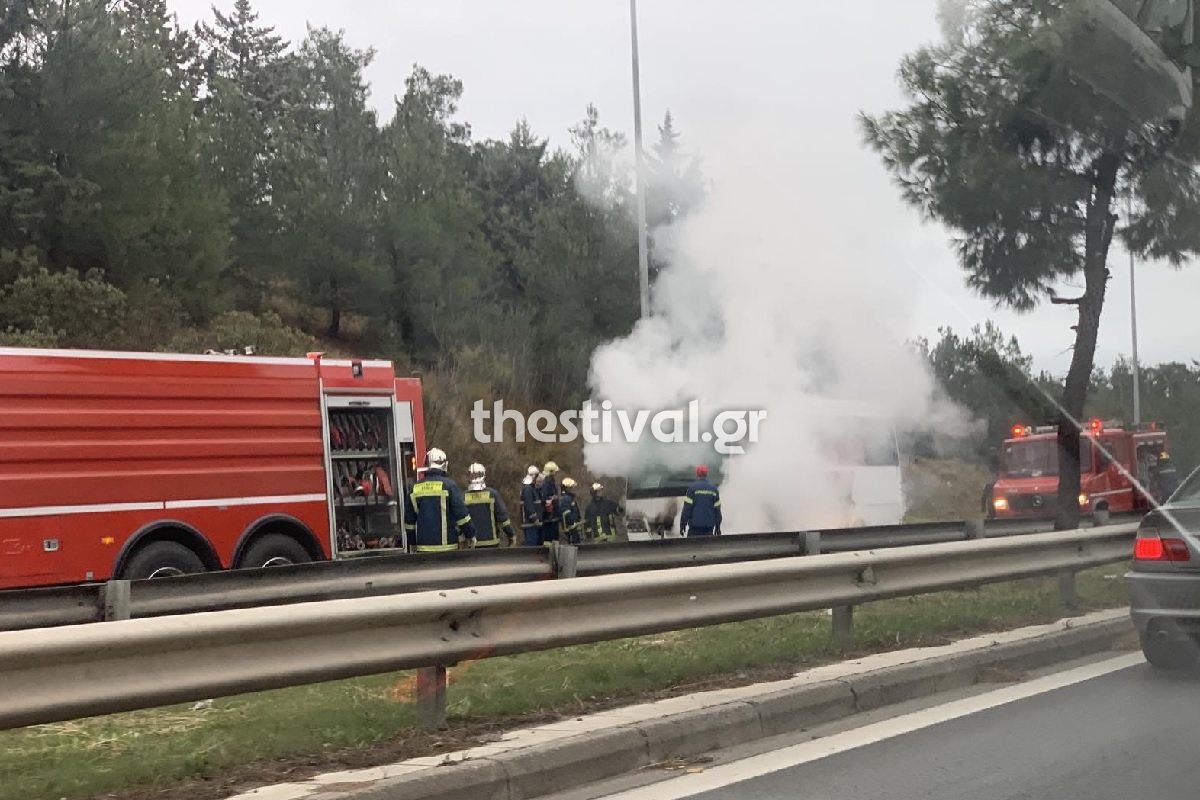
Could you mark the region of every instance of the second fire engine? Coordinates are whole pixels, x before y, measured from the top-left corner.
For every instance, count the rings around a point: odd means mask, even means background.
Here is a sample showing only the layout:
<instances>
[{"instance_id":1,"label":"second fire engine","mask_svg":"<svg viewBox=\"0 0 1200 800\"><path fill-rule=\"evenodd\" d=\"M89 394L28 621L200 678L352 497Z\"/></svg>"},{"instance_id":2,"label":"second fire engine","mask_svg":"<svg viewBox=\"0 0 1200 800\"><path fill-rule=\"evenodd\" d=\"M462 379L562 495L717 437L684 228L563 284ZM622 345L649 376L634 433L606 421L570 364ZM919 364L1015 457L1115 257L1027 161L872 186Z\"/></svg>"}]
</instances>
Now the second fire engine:
<instances>
[{"instance_id":1,"label":"second fire engine","mask_svg":"<svg viewBox=\"0 0 1200 800\"><path fill-rule=\"evenodd\" d=\"M1167 434L1154 423L1128 430L1121 422L1095 419L1080 434L1080 493L1078 497L1081 513L1088 514L1104 510L1115 513L1149 510L1154 502L1166 499L1157 496L1155 468L1160 457L1167 452ZM1058 506L1058 463L1057 428L1053 426L1034 427L1019 425L1013 428L1010 437L1004 441L999 460L999 474L991 490L990 513L997 518L1054 517Z\"/></svg>"}]
</instances>

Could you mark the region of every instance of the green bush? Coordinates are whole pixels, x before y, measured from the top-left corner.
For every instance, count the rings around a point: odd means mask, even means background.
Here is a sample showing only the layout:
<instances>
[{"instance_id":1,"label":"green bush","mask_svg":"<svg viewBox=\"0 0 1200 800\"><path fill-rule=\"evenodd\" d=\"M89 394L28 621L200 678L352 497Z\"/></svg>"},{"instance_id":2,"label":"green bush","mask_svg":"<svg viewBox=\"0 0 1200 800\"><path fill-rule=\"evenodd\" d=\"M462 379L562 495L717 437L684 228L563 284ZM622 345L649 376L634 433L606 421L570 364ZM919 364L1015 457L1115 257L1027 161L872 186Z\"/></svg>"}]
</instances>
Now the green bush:
<instances>
[{"instance_id":1,"label":"green bush","mask_svg":"<svg viewBox=\"0 0 1200 800\"><path fill-rule=\"evenodd\" d=\"M6 332L5 339L11 343L42 346L112 348L125 344L125 327L129 310L128 299L124 293L104 280L104 276L95 270L82 274L70 269L52 273L42 265L26 269L8 286L0 290L0 325Z\"/></svg>"},{"instance_id":2,"label":"green bush","mask_svg":"<svg viewBox=\"0 0 1200 800\"><path fill-rule=\"evenodd\" d=\"M202 327L182 330L157 349L172 352L202 353L208 350L241 350L251 346L257 355L287 356L300 357L322 348L316 339L298 330L288 327L276 313L268 312L257 316L246 312L232 311L220 315Z\"/></svg>"}]
</instances>

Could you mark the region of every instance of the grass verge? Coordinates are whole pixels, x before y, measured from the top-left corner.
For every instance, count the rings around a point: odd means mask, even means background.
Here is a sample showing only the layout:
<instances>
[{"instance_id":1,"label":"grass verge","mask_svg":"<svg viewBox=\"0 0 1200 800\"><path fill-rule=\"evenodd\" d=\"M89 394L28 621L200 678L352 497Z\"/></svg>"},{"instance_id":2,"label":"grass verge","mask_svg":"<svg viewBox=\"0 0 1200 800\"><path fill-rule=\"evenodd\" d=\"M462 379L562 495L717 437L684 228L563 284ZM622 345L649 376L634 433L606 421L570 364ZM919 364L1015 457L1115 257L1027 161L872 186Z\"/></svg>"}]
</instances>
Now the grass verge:
<instances>
[{"instance_id":1,"label":"grass verge","mask_svg":"<svg viewBox=\"0 0 1200 800\"><path fill-rule=\"evenodd\" d=\"M640 700L786 677L803 668L838 658L891 649L942 644L967 635L1057 619L1065 613L1054 581L1038 579L989 586L976 591L943 593L867 604L856 611L854 648L840 651L831 638L829 617L816 612L489 660L460 666L451 673L451 732L436 735L417 732L411 700L412 674L394 674L222 699L195 707L179 706L0 733L0 800L54 800L116 795L124 799L213 800L259 785L297 779L325 771L379 764L469 746L495 737L500 731ZM1084 611L1119 606L1127 602L1120 576L1127 566L1115 565L1080 574L1078 584Z\"/></svg>"}]
</instances>

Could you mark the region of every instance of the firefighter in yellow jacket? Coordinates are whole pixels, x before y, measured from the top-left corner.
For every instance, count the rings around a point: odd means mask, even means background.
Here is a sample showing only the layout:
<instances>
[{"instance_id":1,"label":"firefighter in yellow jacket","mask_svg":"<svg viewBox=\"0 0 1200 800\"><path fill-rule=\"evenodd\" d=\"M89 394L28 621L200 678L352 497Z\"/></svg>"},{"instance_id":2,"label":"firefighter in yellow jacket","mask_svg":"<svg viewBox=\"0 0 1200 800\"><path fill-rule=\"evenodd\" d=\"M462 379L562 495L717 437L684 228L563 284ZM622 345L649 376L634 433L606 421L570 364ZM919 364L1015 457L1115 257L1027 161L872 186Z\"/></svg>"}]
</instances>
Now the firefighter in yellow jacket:
<instances>
[{"instance_id":1,"label":"firefighter in yellow jacket","mask_svg":"<svg viewBox=\"0 0 1200 800\"><path fill-rule=\"evenodd\" d=\"M586 508L584 515L585 525L589 536L597 542L615 542L617 538L616 516L623 511L617 502L604 496L604 487L599 483L594 483L591 488L591 499Z\"/></svg>"},{"instance_id":2,"label":"firefighter in yellow jacket","mask_svg":"<svg viewBox=\"0 0 1200 800\"><path fill-rule=\"evenodd\" d=\"M562 528L562 533L566 538L568 543L576 545L581 544L581 536L583 524L583 515L575 492L577 485L576 481L568 476L562 479L560 489L559 511Z\"/></svg>"},{"instance_id":3,"label":"firefighter in yellow jacket","mask_svg":"<svg viewBox=\"0 0 1200 800\"><path fill-rule=\"evenodd\" d=\"M404 527L412 538L417 552L438 552L455 550L461 547L475 547L476 532L461 489L447 476L448 459L444 451L434 447L427 454L427 468L424 478L415 484L404 508Z\"/></svg>"},{"instance_id":4,"label":"firefighter in yellow jacket","mask_svg":"<svg viewBox=\"0 0 1200 800\"><path fill-rule=\"evenodd\" d=\"M502 530L507 538L507 544L510 548L516 544L516 535L507 510L500 494L496 489L486 485L486 469L481 463L472 463L468 469L469 479L465 500L476 532L476 547L498 547L501 541L500 534Z\"/></svg>"}]
</instances>

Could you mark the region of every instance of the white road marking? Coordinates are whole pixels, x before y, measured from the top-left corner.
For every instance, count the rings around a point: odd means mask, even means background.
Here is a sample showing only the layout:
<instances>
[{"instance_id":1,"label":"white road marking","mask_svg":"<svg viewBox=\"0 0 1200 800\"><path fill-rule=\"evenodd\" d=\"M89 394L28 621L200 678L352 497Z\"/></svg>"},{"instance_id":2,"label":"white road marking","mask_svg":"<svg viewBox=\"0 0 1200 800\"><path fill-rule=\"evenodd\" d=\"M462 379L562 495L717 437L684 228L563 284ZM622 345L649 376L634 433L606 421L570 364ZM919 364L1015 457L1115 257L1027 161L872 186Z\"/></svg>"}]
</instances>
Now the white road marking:
<instances>
[{"instance_id":1,"label":"white road marking","mask_svg":"<svg viewBox=\"0 0 1200 800\"><path fill-rule=\"evenodd\" d=\"M679 800L872 744L915 731L1096 678L1131 667L1143 662L1141 653L1132 653L982 694L914 712L782 749L707 769L703 773L690 774L607 796L604 800Z\"/></svg>"}]
</instances>

